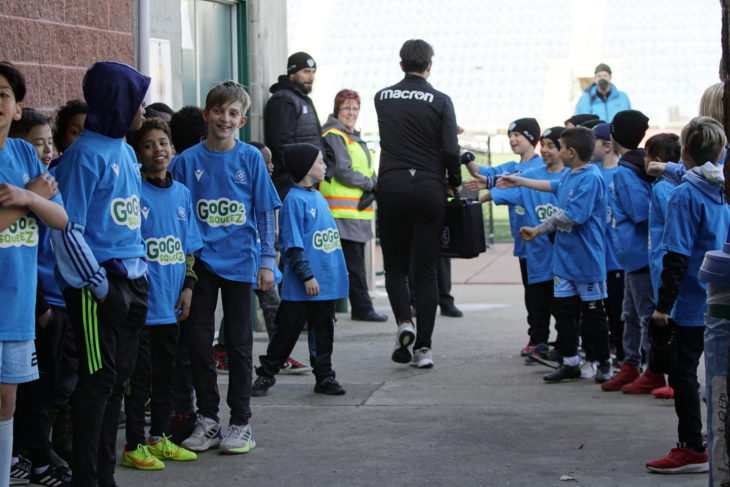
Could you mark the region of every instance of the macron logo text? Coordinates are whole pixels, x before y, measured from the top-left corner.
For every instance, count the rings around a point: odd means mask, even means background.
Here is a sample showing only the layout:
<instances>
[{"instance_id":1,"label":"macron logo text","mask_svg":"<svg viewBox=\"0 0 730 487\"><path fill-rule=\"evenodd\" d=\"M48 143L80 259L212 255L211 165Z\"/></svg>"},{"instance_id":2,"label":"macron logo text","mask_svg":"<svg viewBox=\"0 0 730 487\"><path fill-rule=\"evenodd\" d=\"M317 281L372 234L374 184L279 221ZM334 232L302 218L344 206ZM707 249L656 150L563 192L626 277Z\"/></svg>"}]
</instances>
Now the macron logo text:
<instances>
[{"instance_id":1,"label":"macron logo text","mask_svg":"<svg viewBox=\"0 0 730 487\"><path fill-rule=\"evenodd\" d=\"M388 89L380 92L380 100L395 99L410 99L424 101L429 103L433 101L434 97L432 93L427 93L422 91L416 90L396 90Z\"/></svg>"}]
</instances>

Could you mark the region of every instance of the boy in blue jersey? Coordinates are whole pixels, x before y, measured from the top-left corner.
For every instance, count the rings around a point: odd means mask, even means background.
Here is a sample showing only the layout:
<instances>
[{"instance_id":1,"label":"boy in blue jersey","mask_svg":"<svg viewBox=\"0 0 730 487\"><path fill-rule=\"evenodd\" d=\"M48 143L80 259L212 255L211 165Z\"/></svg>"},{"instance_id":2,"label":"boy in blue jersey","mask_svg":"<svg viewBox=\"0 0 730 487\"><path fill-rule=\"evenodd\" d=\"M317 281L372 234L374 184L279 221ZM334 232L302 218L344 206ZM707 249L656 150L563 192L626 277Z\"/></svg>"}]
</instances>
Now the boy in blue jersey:
<instances>
[{"instance_id":1,"label":"boy in blue jersey","mask_svg":"<svg viewBox=\"0 0 730 487\"><path fill-rule=\"evenodd\" d=\"M542 235L525 247L527 278L527 283L525 291L526 301L530 303L528 314L528 327L529 342L536 345L528 351L545 355L548 351L549 326L553 300L552 243L548 235ZM506 189L495 188L478 199L482 202L492 201L496 204L505 204L515 208L516 214L521 216L525 224L531 226L538 225L551 216L556 209L557 200L553 194L533 191L527 188L518 187ZM564 129L560 127L552 127L544 132L540 139L543 167L535 168L522 173L523 177L542 180L560 179L565 168L559 155L560 147L560 135ZM472 190L485 189L484 179L476 179L465 183L465 187ZM529 354L525 359L526 364L531 365L537 363Z\"/></svg>"},{"instance_id":2,"label":"boy in blue jersey","mask_svg":"<svg viewBox=\"0 0 730 487\"><path fill-rule=\"evenodd\" d=\"M252 374L252 348L251 295L253 282L262 290L270 289L274 278L274 210L281 205L260 153L256 148L236 139L237 132L247 121L246 112L250 105L250 98L241 85L232 81L215 84L208 94L203 112L208 128L207 140L187 149L177 157L172 172L174 178L187 186L190 191L204 246L197 252L194 270L198 278L188 321L182 328L182 337L191 352L191 368L198 406L198 421L192 434L181 445L192 451L203 451L219 445L223 453L245 453L256 447L249 421L251 416L250 401ZM218 414L220 400L213 354L215 327L214 315L220 289L226 325L224 329L230 373L227 401L231 409L230 424L223 439ZM260 237L260 253L256 238Z\"/></svg>"},{"instance_id":3,"label":"boy in blue jersey","mask_svg":"<svg viewBox=\"0 0 730 487\"><path fill-rule=\"evenodd\" d=\"M514 121L508 127L509 142L512 152L520 156L520 161L512 161L492 167L483 167L472 161L466 165L471 175L482 182L487 189L493 188L500 175L527 171L531 169L542 168L543 164L541 157L536 153L535 148L540 138L540 126L535 118L522 118ZM522 281L525 289L524 296L528 317L528 324L535 319L533 315L541 311L533 309L534 300L528 294L528 273L526 259L525 244L519 237L519 229L522 225L521 216L516 213L516 207L510 206L509 211L510 228L514 243L513 255L519 258ZM521 355L526 356L538 345L531 340L521 351Z\"/></svg>"},{"instance_id":4,"label":"boy in blue jersey","mask_svg":"<svg viewBox=\"0 0 730 487\"><path fill-rule=\"evenodd\" d=\"M648 335L649 320L655 304L651 283L648 250L649 240L648 229L649 205L651 198L651 188L654 178L646 173L644 160L645 152L638 147L648 128L648 118L638 110L623 110L616 115L611 125L611 137L620 154L619 167L614 176L615 197L613 208L613 224L615 231L615 247L618 258L625 271L623 310L624 320L623 346L625 358L618 372L608 381L602 384L603 391L621 391L628 394L646 394L667 384L664 378L647 368L642 375L640 366L649 358L650 346Z\"/></svg>"},{"instance_id":5,"label":"boy in blue jersey","mask_svg":"<svg viewBox=\"0 0 730 487\"><path fill-rule=\"evenodd\" d=\"M34 344L38 249L38 219L52 228L63 228L68 219L57 195L56 185L38 159L32 146L23 140L7 138L12 122L21 118L23 100L26 90L24 77L13 65L0 61L0 267L7 278L0 292L0 299L6 304L0 331L0 481L6 485L9 479L13 441L13 416L18 385L39 378Z\"/></svg>"},{"instance_id":6,"label":"boy in blue jersey","mask_svg":"<svg viewBox=\"0 0 730 487\"><path fill-rule=\"evenodd\" d=\"M64 295L75 338L79 359L78 382L72 397L73 451L73 486L113 486L116 460L116 437L124 385L132 372L138 346L138 338L147 313L147 290L145 250L140 230L141 219L140 204L141 181L133 149L123 139L129 130L140 128L144 114L144 98L151 79L127 65L113 62L98 62L86 71L83 82L83 93L89 109L83 133L64 153L62 162L54 169L69 215L69 223L63 231L53 231L51 236Z\"/></svg>"},{"instance_id":7,"label":"boy in blue jersey","mask_svg":"<svg viewBox=\"0 0 730 487\"><path fill-rule=\"evenodd\" d=\"M711 117L695 117L683 128L681 153L686 171L681 184L672 190L669 201L661 246L666 253L662 260L661 284L659 288L656 307L651 318L654 326L665 327L673 322L677 350L675 366L669 371L669 383L675 390L674 404L678 420L678 447L672 449L667 457L649 462L645 465L650 471L664 473L703 472L708 470L708 457L703 441L697 368L703 351L704 315L707 310L706 284L698 280L698 273L706 252L722 248L727 229L730 224L730 210L726 204L722 168L717 165L727 142L722 125Z\"/></svg>"},{"instance_id":8,"label":"boy in blue jersey","mask_svg":"<svg viewBox=\"0 0 730 487\"><path fill-rule=\"evenodd\" d=\"M284 164L295 183L287 194L279 217L280 223L279 247L284 260L281 300L275 321L276 326L265 355L259 357L260 365L256 370L258 376L253 387L253 396L264 396L275 383L275 376L293 349L305 323L315 330L316 344L316 355L309 356L316 380L314 392L332 395L346 394L344 388L337 382L331 362L334 332L335 301L348 296L349 290L346 266L337 228L326 201L316 188L323 181L326 167L319 148L311 144L290 144L283 147Z\"/></svg>"},{"instance_id":9,"label":"boy in blue jersey","mask_svg":"<svg viewBox=\"0 0 730 487\"><path fill-rule=\"evenodd\" d=\"M591 348L592 359L599 363L599 370L610 366L607 322L602 300L607 296L605 278L605 221L607 209L606 188L598 167L589 163L595 144L595 137L592 131L583 127L564 129L560 139L560 156L566 167L571 168L559 180L543 181L517 176L502 176L498 187L522 186L536 190L556 193L558 210L538 226L520 228L520 236L527 242L531 242L541 235L555 232L555 241L553 249L554 307L558 332L558 350L562 357L562 366L543 377L548 383L581 378L580 359L577 348L579 329L583 327L584 348Z\"/></svg>"},{"instance_id":10,"label":"boy in blue jersey","mask_svg":"<svg viewBox=\"0 0 730 487\"><path fill-rule=\"evenodd\" d=\"M167 170L174 153L170 140L170 129L162 119L153 118L145 121L140 129L132 135L131 143L142 166L141 212L143 217L141 228L147 251L149 292L146 325L141 332L136 364L125 395L126 433L127 442L122 459L122 465L142 470L156 470L164 468L163 460L183 461L196 460L196 455L170 441L169 420L172 413L172 384L180 325L188 316L196 277L192 270L194 259L192 253L203 246L193 214L189 190L174 180ZM145 404L149 398L151 405L150 436L145 443Z\"/></svg>"}]
</instances>

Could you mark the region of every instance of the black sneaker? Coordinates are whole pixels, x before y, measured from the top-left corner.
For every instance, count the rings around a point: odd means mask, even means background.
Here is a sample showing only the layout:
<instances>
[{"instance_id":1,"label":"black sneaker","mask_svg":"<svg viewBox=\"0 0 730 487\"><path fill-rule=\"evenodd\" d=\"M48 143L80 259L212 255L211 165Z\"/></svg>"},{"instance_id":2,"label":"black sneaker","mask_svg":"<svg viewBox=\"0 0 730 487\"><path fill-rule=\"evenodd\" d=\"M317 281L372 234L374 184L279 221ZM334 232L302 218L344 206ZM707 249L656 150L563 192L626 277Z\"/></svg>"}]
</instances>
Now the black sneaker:
<instances>
[{"instance_id":1,"label":"black sneaker","mask_svg":"<svg viewBox=\"0 0 730 487\"><path fill-rule=\"evenodd\" d=\"M611 379L611 360L605 360L607 361L600 362L597 368L597 372L594 378L596 383L600 384L606 382Z\"/></svg>"},{"instance_id":2,"label":"black sneaker","mask_svg":"<svg viewBox=\"0 0 730 487\"><path fill-rule=\"evenodd\" d=\"M31 462L27 459L21 456L18 462L11 466L10 475L10 480L9 485L26 485L29 483L32 466Z\"/></svg>"},{"instance_id":3,"label":"black sneaker","mask_svg":"<svg viewBox=\"0 0 730 487\"><path fill-rule=\"evenodd\" d=\"M556 383L560 382L564 380L573 380L580 379L581 375L581 370L579 366L570 366L563 364L556 370L544 376L544 381L551 383Z\"/></svg>"},{"instance_id":4,"label":"black sneaker","mask_svg":"<svg viewBox=\"0 0 730 487\"><path fill-rule=\"evenodd\" d=\"M35 485L55 487L69 487L71 482L71 475L67 467L63 465L54 465L49 467L46 471L40 474L31 473L30 478L30 482Z\"/></svg>"},{"instance_id":5,"label":"black sneaker","mask_svg":"<svg viewBox=\"0 0 730 487\"><path fill-rule=\"evenodd\" d=\"M337 382L335 378L330 376L317 383L314 388L314 392L323 394L332 395L344 395L346 392L344 388Z\"/></svg>"},{"instance_id":6,"label":"black sneaker","mask_svg":"<svg viewBox=\"0 0 730 487\"><path fill-rule=\"evenodd\" d=\"M542 356L550 351L549 346L544 343L540 343L535 345L533 351L527 354L524 359L524 365L536 365L540 363L533 356L533 354Z\"/></svg>"},{"instance_id":7,"label":"black sneaker","mask_svg":"<svg viewBox=\"0 0 730 487\"><path fill-rule=\"evenodd\" d=\"M545 351L544 349L539 350L535 350L527 356L531 358L536 362L554 369L558 369L562 364L562 357L560 353L555 349Z\"/></svg>"},{"instance_id":8,"label":"black sneaker","mask_svg":"<svg viewBox=\"0 0 730 487\"><path fill-rule=\"evenodd\" d=\"M459 309L452 303L448 303L446 304L440 305L440 313L442 316L453 317L463 317L463 312Z\"/></svg>"},{"instance_id":9,"label":"black sneaker","mask_svg":"<svg viewBox=\"0 0 730 487\"><path fill-rule=\"evenodd\" d=\"M267 377L262 375L257 377L252 387L252 396L257 397L263 396L267 395L269 389L275 384L276 380L274 377Z\"/></svg>"}]
</instances>

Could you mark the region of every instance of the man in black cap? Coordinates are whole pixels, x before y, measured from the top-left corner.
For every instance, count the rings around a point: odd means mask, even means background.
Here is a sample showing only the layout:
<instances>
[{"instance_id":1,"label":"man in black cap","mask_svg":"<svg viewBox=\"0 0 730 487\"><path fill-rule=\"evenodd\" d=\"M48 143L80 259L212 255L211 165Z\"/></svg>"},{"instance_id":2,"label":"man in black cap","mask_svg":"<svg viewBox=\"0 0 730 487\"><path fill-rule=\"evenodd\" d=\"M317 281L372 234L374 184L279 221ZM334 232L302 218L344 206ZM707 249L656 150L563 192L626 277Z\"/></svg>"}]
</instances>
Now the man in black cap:
<instances>
[{"instance_id":1,"label":"man in black cap","mask_svg":"<svg viewBox=\"0 0 730 487\"><path fill-rule=\"evenodd\" d=\"M575 112L577 114L592 114L596 115L601 119L607 122L611 122L616 114L621 111L631 109L631 105L628 96L623 92L617 89L611 82L612 72L610 67L606 63L601 63L594 69L594 82L586 88L578 102Z\"/></svg>"},{"instance_id":2,"label":"man in black cap","mask_svg":"<svg viewBox=\"0 0 730 487\"><path fill-rule=\"evenodd\" d=\"M282 202L292 183L282 158L283 145L298 143L310 143L320 148L325 155L321 134L322 130L313 102L308 95L312 89L317 67L313 58L305 52L297 52L289 56L287 63L287 75L279 75L278 82L270 87L271 96L264 109L264 128L265 144L271 149L274 168L272 178Z\"/></svg>"}]
</instances>

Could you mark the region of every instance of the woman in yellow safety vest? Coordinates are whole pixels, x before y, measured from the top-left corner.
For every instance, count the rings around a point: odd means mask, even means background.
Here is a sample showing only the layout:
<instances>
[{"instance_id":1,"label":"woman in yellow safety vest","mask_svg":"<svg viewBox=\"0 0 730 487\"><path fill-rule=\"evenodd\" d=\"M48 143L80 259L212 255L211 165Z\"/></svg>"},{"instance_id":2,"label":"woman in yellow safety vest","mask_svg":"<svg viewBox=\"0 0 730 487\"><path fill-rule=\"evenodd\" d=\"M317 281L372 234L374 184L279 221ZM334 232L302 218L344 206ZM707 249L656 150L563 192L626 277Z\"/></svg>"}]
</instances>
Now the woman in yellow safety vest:
<instances>
[{"instance_id":1,"label":"woman in yellow safety vest","mask_svg":"<svg viewBox=\"0 0 730 487\"><path fill-rule=\"evenodd\" d=\"M361 102L357 92L345 89L337 93L334 103L334 109L323 128L323 136L333 151L335 158L335 171L331 180L322 182L319 188L329 205L330 210L337 224L348 272L350 284L349 296L352 312L352 319L364 321L386 321L388 316L375 312L368 291L364 261L364 244L373 238L371 223L374 216L372 204L362 210L358 210L358 204L365 193L374 191L377 178L367 145L361 138L355 127L359 114Z\"/></svg>"}]
</instances>

